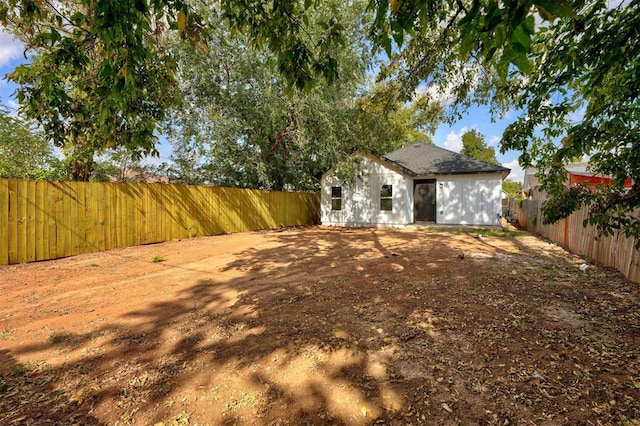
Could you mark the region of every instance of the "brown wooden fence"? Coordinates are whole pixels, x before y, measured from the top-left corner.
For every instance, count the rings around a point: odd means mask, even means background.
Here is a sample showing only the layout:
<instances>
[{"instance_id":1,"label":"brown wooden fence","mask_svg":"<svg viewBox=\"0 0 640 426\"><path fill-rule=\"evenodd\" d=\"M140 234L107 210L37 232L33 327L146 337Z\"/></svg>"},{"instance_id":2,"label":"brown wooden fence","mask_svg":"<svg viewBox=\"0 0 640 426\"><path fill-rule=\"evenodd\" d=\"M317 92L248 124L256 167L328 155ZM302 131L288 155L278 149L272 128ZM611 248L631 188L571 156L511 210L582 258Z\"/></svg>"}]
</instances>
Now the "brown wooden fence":
<instances>
[{"instance_id":1,"label":"brown wooden fence","mask_svg":"<svg viewBox=\"0 0 640 426\"><path fill-rule=\"evenodd\" d=\"M542 200L524 200L520 203L510 203L509 207L511 211L515 213L521 227L541 235L563 246L572 252L595 260L604 265L618 269L631 281L640 282L640 252L634 248L635 239L630 239L619 233L606 237L599 235L597 229L593 226L583 227L583 220L587 218L588 209L584 208L574 213L566 219L550 225L542 225Z\"/></svg>"},{"instance_id":2,"label":"brown wooden fence","mask_svg":"<svg viewBox=\"0 0 640 426\"><path fill-rule=\"evenodd\" d=\"M46 260L122 247L160 242L175 239L317 223L319 219L319 195L309 193L269 192L247 189L159 184L59 182L0 179L0 265Z\"/></svg>"}]
</instances>

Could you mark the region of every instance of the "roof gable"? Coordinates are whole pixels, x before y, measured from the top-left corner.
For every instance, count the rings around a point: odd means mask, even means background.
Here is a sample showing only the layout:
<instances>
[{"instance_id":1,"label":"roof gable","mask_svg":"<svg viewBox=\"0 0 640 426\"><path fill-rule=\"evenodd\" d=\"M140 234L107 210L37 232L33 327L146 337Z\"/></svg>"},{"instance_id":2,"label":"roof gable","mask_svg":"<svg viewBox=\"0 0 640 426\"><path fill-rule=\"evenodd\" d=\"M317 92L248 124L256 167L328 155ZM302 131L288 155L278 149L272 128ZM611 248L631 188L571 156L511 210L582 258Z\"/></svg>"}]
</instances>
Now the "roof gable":
<instances>
[{"instance_id":1,"label":"roof gable","mask_svg":"<svg viewBox=\"0 0 640 426\"><path fill-rule=\"evenodd\" d=\"M412 171L407 169L401 165L369 150L365 149L359 149L355 150L349 156L357 156L362 157L381 165L392 171L396 172L403 175L413 175ZM331 176L334 172L334 168L332 167L322 173L320 177Z\"/></svg>"},{"instance_id":2,"label":"roof gable","mask_svg":"<svg viewBox=\"0 0 640 426\"><path fill-rule=\"evenodd\" d=\"M384 156L383 158L409 171L416 176L428 175L493 173L508 174L510 169L482 161L438 147L434 145L426 143L419 143L399 149Z\"/></svg>"}]
</instances>

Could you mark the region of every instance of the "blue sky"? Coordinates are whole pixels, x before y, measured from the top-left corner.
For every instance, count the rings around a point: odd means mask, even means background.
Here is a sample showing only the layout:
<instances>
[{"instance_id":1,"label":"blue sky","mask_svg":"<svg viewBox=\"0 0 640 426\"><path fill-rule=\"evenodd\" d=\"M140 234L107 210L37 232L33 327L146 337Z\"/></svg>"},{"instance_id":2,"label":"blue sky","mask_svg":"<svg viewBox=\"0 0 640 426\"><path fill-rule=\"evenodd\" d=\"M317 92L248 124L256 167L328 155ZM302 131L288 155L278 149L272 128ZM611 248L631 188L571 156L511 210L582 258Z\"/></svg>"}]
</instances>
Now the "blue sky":
<instances>
[{"instance_id":1,"label":"blue sky","mask_svg":"<svg viewBox=\"0 0 640 426\"><path fill-rule=\"evenodd\" d=\"M487 108L483 107L473 107L468 110L466 115L453 125L441 124L433 137L435 144L444 148L457 152L461 151L462 145L461 136L469 130L475 129L483 135L487 144L495 149L497 159L501 162L503 166L511 169L511 173L507 178L521 183L523 179L523 169L519 166L517 158L520 154L516 151L509 151L504 154L500 154L499 142L503 132L510 122L509 118L492 122Z\"/></svg>"},{"instance_id":2,"label":"blue sky","mask_svg":"<svg viewBox=\"0 0 640 426\"><path fill-rule=\"evenodd\" d=\"M467 131L475 129L484 135L486 142L495 148L498 160L506 167L510 168L512 171L508 178L522 183L523 173L517 161L518 153L514 151L510 151L504 154L499 154L499 140L504 130L510 121L506 119L493 122L486 107L472 107L461 120L452 125L442 124L437 130L433 138L436 145L454 151L459 152L461 148L461 136ZM22 45L0 29L0 76L3 77L21 63L25 62ZM17 111L18 104L12 94L17 87L3 78L0 82L0 101L13 112ZM161 141L159 148L160 159L149 159L150 163L168 162L171 152L171 148L168 143Z\"/></svg>"}]
</instances>

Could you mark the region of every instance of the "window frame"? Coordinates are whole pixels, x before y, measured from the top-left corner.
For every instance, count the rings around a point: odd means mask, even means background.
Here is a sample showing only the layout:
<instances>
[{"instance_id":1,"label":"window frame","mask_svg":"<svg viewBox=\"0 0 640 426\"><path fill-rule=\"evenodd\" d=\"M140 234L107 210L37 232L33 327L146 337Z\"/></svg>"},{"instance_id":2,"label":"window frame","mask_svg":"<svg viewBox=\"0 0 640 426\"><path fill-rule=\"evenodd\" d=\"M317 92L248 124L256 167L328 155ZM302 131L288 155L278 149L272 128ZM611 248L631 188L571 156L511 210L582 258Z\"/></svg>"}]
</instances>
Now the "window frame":
<instances>
[{"instance_id":1,"label":"window frame","mask_svg":"<svg viewBox=\"0 0 640 426\"><path fill-rule=\"evenodd\" d=\"M341 211L342 209L342 199L343 201L342 192L342 186L331 186L330 197L331 212L332 211ZM336 196L334 195L334 189L337 189L340 195ZM333 203L338 202L338 208L336 208L335 204Z\"/></svg>"},{"instance_id":2,"label":"window frame","mask_svg":"<svg viewBox=\"0 0 640 426\"><path fill-rule=\"evenodd\" d=\"M379 192L380 211L393 211L393 184L381 184ZM388 195L382 195L385 194L387 189L389 191ZM388 202L388 207L387 205Z\"/></svg>"}]
</instances>

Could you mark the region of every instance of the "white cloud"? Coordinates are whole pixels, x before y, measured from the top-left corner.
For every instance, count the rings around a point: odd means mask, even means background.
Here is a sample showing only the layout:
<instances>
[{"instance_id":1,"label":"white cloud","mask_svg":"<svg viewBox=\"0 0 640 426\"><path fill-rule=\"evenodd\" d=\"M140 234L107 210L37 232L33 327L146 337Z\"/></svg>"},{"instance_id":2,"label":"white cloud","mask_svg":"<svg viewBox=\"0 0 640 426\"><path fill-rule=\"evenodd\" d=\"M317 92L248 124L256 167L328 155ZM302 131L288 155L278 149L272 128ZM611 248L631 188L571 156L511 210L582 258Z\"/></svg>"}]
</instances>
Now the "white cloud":
<instances>
[{"instance_id":1,"label":"white cloud","mask_svg":"<svg viewBox=\"0 0 640 426\"><path fill-rule=\"evenodd\" d=\"M502 120L510 120L516 115L516 111L512 109L507 109L509 110L503 111L499 114L499 118Z\"/></svg>"},{"instance_id":2,"label":"white cloud","mask_svg":"<svg viewBox=\"0 0 640 426\"><path fill-rule=\"evenodd\" d=\"M507 178L516 182L522 183L524 176L524 172L522 168L519 164L517 159L515 159L510 162L501 164L505 167L511 169L511 171Z\"/></svg>"},{"instance_id":3,"label":"white cloud","mask_svg":"<svg viewBox=\"0 0 640 426\"><path fill-rule=\"evenodd\" d=\"M11 35L7 33L0 27L0 67L3 67L7 65L13 60L17 59L22 55L24 50L24 46L21 42L17 40Z\"/></svg>"},{"instance_id":4,"label":"white cloud","mask_svg":"<svg viewBox=\"0 0 640 426\"><path fill-rule=\"evenodd\" d=\"M447 87L443 89L434 84L430 84L428 87L424 85L419 86L416 90L415 98L426 94L430 100L434 101L444 107L449 107L455 102L456 98L453 93L452 87Z\"/></svg>"},{"instance_id":5,"label":"white cloud","mask_svg":"<svg viewBox=\"0 0 640 426\"><path fill-rule=\"evenodd\" d=\"M463 146L462 143L462 136L471 129L465 127L467 126L463 127L457 132L452 131L447 134L443 147L446 149L456 152L460 152Z\"/></svg>"},{"instance_id":6,"label":"white cloud","mask_svg":"<svg viewBox=\"0 0 640 426\"><path fill-rule=\"evenodd\" d=\"M17 110L19 107L19 103L14 99L8 99L5 104L6 104L7 107L12 110Z\"/></svg>"},{"instance_id":7,"label":"white cloud","mask_svg":"<svg viewBox=\"0 0 640 426\"><path fill-rule=\"evenodd\" d=\"M447 81L440 84L435 82L425 83L418 85L414 93L414 98L426 95L430 100L440 104L442 107L450 107L456 102L457 98L455 91L456 88L464 84L470 86L469 95L472 95L480 79L481 70L479 66L474 64L461 66L457 64L460 70L449 76Z\"/></svg>"},{"instance_id":8,"label":"white cloud","mask_svg":"<svg viewBox=\"0 0 640 426\"><path fill-rule=\"evenodd\" d=\"M489 139L487 145L494 148L499 146L499 141L500 143L501 137L499 136L495 136L495 135L490 138Z\"/></svg>"},{"instance_id":9,"label":"white cloud","mask_svg":"<svg viewBox=\"0 0 640 426\"><path fill-rule=\"evenodd\" d=\"M166 163L170 162L170 158L159 156L161 157L157 157L149 155L145 157L144 156L143 160L143 164L153 166L158 166L164 163Z\"/></svg>"},{"instance_id":10,"label":"white cloud","mask_svg":"<svg viewBox=\"0 0 640 426\"><path fill-rule=\"evenodd\" d=\"M575 125L580 123L583 121L586 111L586 107L584 107L580 109L569 114L568 114L567 118L570 124Z\"/></svg>"},{"instance_id":11,"label":"white cloud","mask_svg":"<svg viewBox=\"0 0 640 426\"><path fill-rule=\"evenodd\" d=\"M14 99L10 98L5 101L4 104L7 108L10 116L14 117L18 117L18 115L19 103Z\"/></svg>"}]
</instances>

